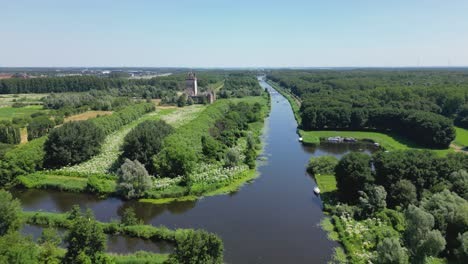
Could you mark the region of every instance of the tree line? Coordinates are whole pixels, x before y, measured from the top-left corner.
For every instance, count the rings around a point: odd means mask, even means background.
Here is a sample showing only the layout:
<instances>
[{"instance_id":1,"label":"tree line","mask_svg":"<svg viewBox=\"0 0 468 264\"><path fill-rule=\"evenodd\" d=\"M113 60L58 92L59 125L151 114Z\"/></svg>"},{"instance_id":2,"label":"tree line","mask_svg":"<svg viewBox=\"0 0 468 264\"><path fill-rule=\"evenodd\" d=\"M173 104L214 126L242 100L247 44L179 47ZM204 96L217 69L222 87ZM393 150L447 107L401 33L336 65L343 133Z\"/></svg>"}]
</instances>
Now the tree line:
<instances>
[{"instance_id":1,"label":"tree line","mask_svg":"<svg viewBox=\"0 0 468 264\"><path fill-rule=\"evenodd\" d=\"M370 109L364 108L333 107L327 108L319 108L310 105L310 102L306 102L301 106L302 128L306 130L366 130L391 131L408 138L421 145L434 148L447 148L454 139L456 135L453 126L453 121L443 116L429 112L413 110L404 110L392 108L374 108Z\"/></svg>"},{"instance_id":2,"label":"tree line","mask_svg":"<svg viewBox=\"0 0 468 264\"><path fill-rule=\"evenodd\" d=\"M185 89L185 83L186 73L175 74L147 79L137 79L119 78L122 76L110 77L100 77L88 75L84 76L49 77L25 79L13 78L0 80L0 94L36 93L52 93L75 92L84 92L94 90L126 89L137 90L135 87L155 87L161 90L170 90L179 91ZM200 86L204 87L211 83L214 83L222 80L224 74L215 72L201 72L198 76Z\"/></svg>"},{"instance_id":3,"label":"tree line","mask_svg":"<svg viewBox=\"0 0 468 264\"><path fill-rule=\"evenodd\" d=\"M388 108L404 110L418 110L442 115L455 121L456 125L467 128L468 104L468 75L466 70L313 70L307 71L291 70L271 71L267 77L301 98L304 104L318 108L331 108L335 107L365 109Z\"/></svg>"}]
</instances>

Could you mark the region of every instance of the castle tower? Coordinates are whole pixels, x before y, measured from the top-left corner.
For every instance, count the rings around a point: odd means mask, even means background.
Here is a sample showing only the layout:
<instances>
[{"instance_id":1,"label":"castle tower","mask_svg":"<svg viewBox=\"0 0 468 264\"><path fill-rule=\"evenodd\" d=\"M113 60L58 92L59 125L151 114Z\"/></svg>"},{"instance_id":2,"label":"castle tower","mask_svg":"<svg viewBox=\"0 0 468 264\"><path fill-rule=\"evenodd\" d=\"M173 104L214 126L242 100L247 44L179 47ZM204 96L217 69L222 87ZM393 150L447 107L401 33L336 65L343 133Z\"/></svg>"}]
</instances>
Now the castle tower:
<instances>
[{"instance_id":1,"label":"castle tower","mask_svg":"<svg viewBox=\"0 0 468 264\"><path fill-rule=\"evenodd\" d=\"M197 80L196 75L192 72L190 72L186 80L186 94L189 96L197 96L198 94Z\"/></svg>"}]
</instances>

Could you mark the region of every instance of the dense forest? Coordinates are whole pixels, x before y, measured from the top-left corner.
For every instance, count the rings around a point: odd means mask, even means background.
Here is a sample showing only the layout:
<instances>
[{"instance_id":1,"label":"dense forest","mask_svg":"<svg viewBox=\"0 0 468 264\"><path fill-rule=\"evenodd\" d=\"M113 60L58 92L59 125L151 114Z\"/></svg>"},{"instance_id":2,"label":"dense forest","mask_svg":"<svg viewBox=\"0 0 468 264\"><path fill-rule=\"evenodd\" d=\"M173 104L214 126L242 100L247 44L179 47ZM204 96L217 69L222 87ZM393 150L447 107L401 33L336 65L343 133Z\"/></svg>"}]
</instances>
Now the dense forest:
<instances>
[{"instance_id":1,"label":"dense forest","mask_svg":"<svg viewBox=\"0 0 468 264\"><path fill-rule=\"evenodd\" d=\"M393 130L423 145L431 147L446 148L454 138L455 134L452 124L467 128L468 120L468 75L467 71L442 70L371 70L324 71L271 71L267 77L301 98L302 103L301 107L302 127L306 129L323 129L374 130Z\"/></svg>"},{"instance_id":2,"label":"dense forest","mask_svg":"<svg viewBox=\"0 0 468 264\"><path fill-rule=\"evenodd\" d=\"M25 79L15 78L0 80L0 94L35 93L51 93L74 92L82 92L94 90L98 90L121 89L125 92L129 93L133 90L138 90L137 86L155 87L163 91L171 90L176 91L185 89L184 81L187 75L185 74L174 74L172 75L147 79L135 79L121 78L121 76L111 77L83 76L51 77ZM198 74L199 81L199 85L203 87L220 80L222 75L215 73L204 73Z\"/></svg>"},{"instance_id":3,"label":"dense forest","mask_svg":"<svg viewBox=\"0 0 468 264\"><path fill-rule=\"evenodd\" d=\"M309 162L308 171L320 182L325 175L335 175L337 190L324 194L325 208L331 215L337 232L351 263L411 263L428 263L428 258L435 257L447 258L455 263L466 263L468 256L467 246L468 242L468 172L468 156L462 153L450 154L445 157L440 157L429 151L408 150L408 151L378 152L371 156L365 153L353 152L344 156L341 160L328 156L314 158Z\"/></svg>"}]
</instances>

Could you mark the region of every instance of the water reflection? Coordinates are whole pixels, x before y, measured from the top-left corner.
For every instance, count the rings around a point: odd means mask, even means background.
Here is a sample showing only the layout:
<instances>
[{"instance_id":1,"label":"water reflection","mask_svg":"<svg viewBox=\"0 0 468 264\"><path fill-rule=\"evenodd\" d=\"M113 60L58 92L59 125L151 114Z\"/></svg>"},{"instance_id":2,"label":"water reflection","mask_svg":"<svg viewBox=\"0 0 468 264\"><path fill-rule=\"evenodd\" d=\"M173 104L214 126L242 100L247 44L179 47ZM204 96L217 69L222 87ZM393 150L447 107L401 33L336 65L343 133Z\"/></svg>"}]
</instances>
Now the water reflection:
<instances>
[{"instance_id":1,"label":"water reflection","mask_svg":"<svg viewBox=\"0 0 468 264\"><path fill-rule=\"evenodd\" d=\"M107 244L107 252L117 253L121 254L125 254L134 253L138 251L149 251L155 253L169 253L173 252L173 245L164 241L159 241L155 242L148 240L120 235L108 235ZM25 235L30 235L36 241L41 235L43 228L38 226L29 225L25 225L21 232ZM62 248L67 246L63 240L66 230L64 229L57 229L59 234L62 238L62 242L60 245Z\"/></svg>"},{"instance_id":2,"label":"water reflection","mask_svg":"<svg viewBox=\"0 0 468 264\"><path fill-rule=\"evenodd\" d=\"M58 212L69 211L74 204L90 207L101 222L119 218L126 207L133 207L137 215L147 223L157 226L162 225L172 228L201 228L220 235L225 245L225 262L233 263L327 263L337 243L329 240L319 225L323 217L321 200L313 194L314 180L304 172L309 159L313 156L331 155L339 157L350 151L364 151L369 153L373 151L372 145L360 144L331 144L325 143L315 147L302 146L298 141L297 126L293 113L286 99L264 82L260 82L262 86L272 92L272 109L265 125L264 144L264 152L261 157L267 158L267 162L259 162L258 171L260 176L250 183L245 185L238 193L204 198L197 201L172 203L167 205L159 205L120 200L116 198L100 200L93 196L84 194L70 194L51 191L32 190L18 191L13 194L23 202L24 210L40 210Z\"/></svg>"}]
</instances>

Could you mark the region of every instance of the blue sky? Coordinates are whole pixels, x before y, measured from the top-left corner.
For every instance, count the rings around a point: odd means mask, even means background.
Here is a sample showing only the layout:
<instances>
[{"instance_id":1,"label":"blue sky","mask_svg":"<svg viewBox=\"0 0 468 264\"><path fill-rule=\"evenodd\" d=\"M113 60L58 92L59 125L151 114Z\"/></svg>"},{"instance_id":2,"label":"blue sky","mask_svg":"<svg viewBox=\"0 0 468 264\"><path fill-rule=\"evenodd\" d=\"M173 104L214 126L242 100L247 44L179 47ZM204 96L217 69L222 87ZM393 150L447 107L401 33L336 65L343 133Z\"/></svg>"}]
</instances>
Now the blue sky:
<instances>
[{"instance_id":1,"label":"blue sky","mask_svg":"<svg viewBox=\"0 0 468 264\"><path fill-rule=\"evenodd\" d=\"M373 0L331 0L313 1L287 0L283 1L243 0L152 0L137 0L129 1L113 0L47 1L0 0L0 66L101 66L240 67L328 67L353 66L468 66L468 0L462 0Z\"/></svg>"}]
</instances>

